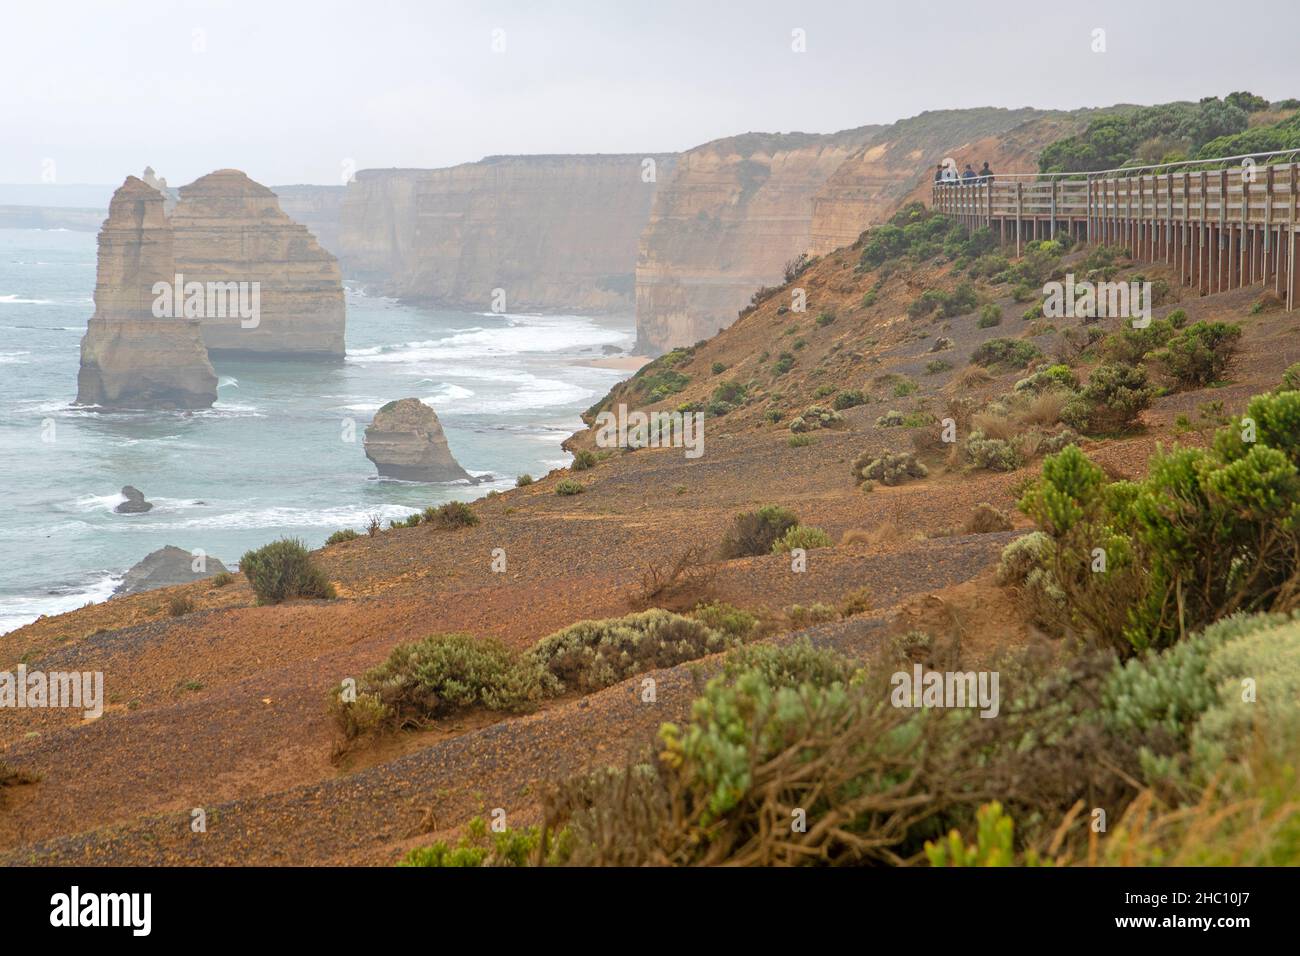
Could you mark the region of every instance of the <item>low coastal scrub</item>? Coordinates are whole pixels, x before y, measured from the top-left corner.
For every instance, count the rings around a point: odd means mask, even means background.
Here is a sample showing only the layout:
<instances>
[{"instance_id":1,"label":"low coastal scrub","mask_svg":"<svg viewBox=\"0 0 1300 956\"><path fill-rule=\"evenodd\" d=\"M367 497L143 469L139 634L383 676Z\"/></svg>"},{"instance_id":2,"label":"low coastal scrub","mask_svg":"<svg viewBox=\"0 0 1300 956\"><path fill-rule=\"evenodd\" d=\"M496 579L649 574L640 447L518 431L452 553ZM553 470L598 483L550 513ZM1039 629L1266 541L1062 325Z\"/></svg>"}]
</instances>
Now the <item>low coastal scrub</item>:
<instances>
[{"instance_id":1,"label":"low coastal scrub","mask_svg":"<svg viewBox=\"0 0 1300 956\"><path fill-rule=\"evenodd\" d=\"M596 455L591 451L583 448L576 453L570 467L572 471L578 471L587 470L595 467L598 462Z\"/></svg>"},{"instance_id":2,"label":"low coastal scrub","mask_svg":"<svg viewBox=\"0 0 1300 956\"><path fill-rule=\"evenodd\" d=\"M642 671L671 666L725 649L729 639L701 621L659 609L653 609L616 619L581 621L543 639L525 656L529 669L535 668L545 673L563 689L588 692L609 686Z\"/></svg>"},{"instance_id":3,"label":"low coastal scrub","mask_svg":"<svg viewBox=\"0 0 1300 956\"><path fill-rule=\"evenodd\" d=\"M566 478L560 480L557 484L555 490L555 494L559 496L571 496L583 493L586 489L582 483L574 479Z\"/></svg>"},{"instance_id":4,"label":"low coastal scrub","mask_svg":"<svg viewBox=\"0 0 1300 956\"><path fill-rule=\"evenodd\" d=\"M1112 481L1074 445L1044 460L1042 476L1023 495L1019 505L1044 534L1033 569L1041 579L1039 591L1059 591L1064 597L1061 616L1053 622L1056 631L1075 634L1126 654L1165 646L1231 613L1282 610L1300 605L1300 403L1300 392L1284 392L1253 397L1244 415L1216 431L1211 447L1160 449L1151 457L1148 476L1138 481Z\"/></svg>"},{"instance_id":5,"label":"low coastal scrub","mask_svg":"<svg viewBox=\"0 0 1300 956\"><path fill-rule=\"evenodd\" d=\"M533 477L527 473L525 473L518 476L516 480L516 487L525 487L532 484L534 481Z\"/></svg>"},{"instance_id":6,"label":"low coastal scrub","mask_svg":"<svg viewBox=\"0 0 1300 956\"><path fill-rule=\"evenodd\" d=\"M302 542L294 539L281 539L257 549L246 552L240 560L239 567L249 582L260 604L272 604L295 598L335 598L334 588Z\"/></svg>"},{"instance_id":7,"label":"low coastal scrub","mask_svg":"<svg viewBox=\"0 0 1300 956\"><path fill-rule=\"evenodd\" d=\"M420 728L436 720L471 709L509 713L527 709L548 698L576 689L590 693L643 671L677 664L732 647L753 625L742 612L720 605L702 609L701 616L687 617L658 608L613 619L580 621L542 639L524 654L517 654L496 639L455 633L439 634L395 647L384 662L366 672L353 688L343 684L331 693L329 709L342 736L340 754L355 739L389 731ZM723 630L709 625L708 619L727 624Z\"/></svg>"},{"instance_id":8,"label":"low coastal scrub","mask_svg":"<svg viewBox=\"0 0 1300 956\"><path fill-rule=\"evenodd\" d=\"M326 546L337 544L355 539L361 536L358 532L352 529L342 529L329 535L325 542Z\"/></svg>"},{"instance_id":9,"label":"low coastal scrub","mask_svg":"<svg viewBox=\"0 0 1300 956\"><path fill-rule=\"evenodd\" d=\"M355 701L344 700L341 688L334 696L333 713L347 740L378 730L420 727L435 719L475 706L497 711L515 711L551 693L555 687L546 673L532 662L516 660L511 651L496 640L463 634L441 634L395 647L385 662L367 672L359 683Z\"/></svg>"},{"instance_id":10,"label":"low coastal scrub","mask_svg":"<svg viewBox=\"0 0 1300 956\"><path fill-rule=\"evenodd\" d=\"M799 517L788 509L775 505L766 505L754 511L736 514L719 547L719 556L725 560L735 558L770 554L775 543L791 529L799 524Z\"/></svg>"},{"instance_id":11,"label":"low coastal scrub","mask_svg":"<svg viewBox=\"0 0 1300 956\"><path fill-rule=\"evenodd\" d=\"M896 453L886 453L876 456L867 451L854 462L853 473L856 480L869 490L875 482L889 486L901 484L914 479L925 478L928 474L928 468L916 458L915 454L910 452Z\"/></svg>"},{"instance_id":12,"label":"low coastal scrub","mask_svg":"<svg viewBox=\"0 0 1300 956\"><path fill-rule=\"evenodd\" d=\"M971 362L976 365L998 371L1026 368L1033 360L1041 357L1042 353L1038 346L1025 340L1006 338L995 338L981 344L972 352Z\"/></svg>"},{"instance_id":13,"label":"low coastal scrub","mask_svg":"<svg viewBox=\"0 0 1300 956\"><path fill-rule=\"evenodd\" d=\"M784 535L773 544L772 553L787 553L797 548L808 550L832 546L833 542L823 529L811 526L797 525L788 529Z\"/></svg>"},{"instance_id":14,"label":"low coastal scrub","mask_svg":"<svg viewBox=\"0 0 1300 956\"><path fill-rule=\"evenodd\" d=\"M451 501L437 507L426 508L422 513L422 523L438 528L446 529L475 526L479 524L479 519L477 515L469 505L463 502Z\"/></svg>"},{"instance_id":15,"label":"low coastal scrub","mask_svg":"<svg viewBox=\"0 0 1300 956\"><path fill-rule=\"evenodd\" d=\"M1007 654L996 663L1005 680L999 720L972 719L969 710L893 706L890 674L923 656L936 669L960 667L959 652L919 631L887 644L861 666L803 640L786 646L752 645L733 649L696 699L687 722L663 725L655 748L626 764L576 776L546 794L540 831L523 831L514 853L492 847L481 823L472 822L461 842L415 851L406 861L446 865L456 851L480 847L469 864L592 865L930 865L935 866L1224 864L1283 865L1300 863L1300 785L1293 770L1300 719L1296 690L1300 685L1300 621L1280 614L1233 618L1174 647L1120 664L1107 652L1083 649L1061 656L1028 650ZM1241 676L1260 675L1269 687L1254 707L1240 701ZM800 808L803 827L773 825L772 808ZM1113 823L1099 834L1090 824L1089 807L1104 807Z\"/></svg>"}]
</instances>

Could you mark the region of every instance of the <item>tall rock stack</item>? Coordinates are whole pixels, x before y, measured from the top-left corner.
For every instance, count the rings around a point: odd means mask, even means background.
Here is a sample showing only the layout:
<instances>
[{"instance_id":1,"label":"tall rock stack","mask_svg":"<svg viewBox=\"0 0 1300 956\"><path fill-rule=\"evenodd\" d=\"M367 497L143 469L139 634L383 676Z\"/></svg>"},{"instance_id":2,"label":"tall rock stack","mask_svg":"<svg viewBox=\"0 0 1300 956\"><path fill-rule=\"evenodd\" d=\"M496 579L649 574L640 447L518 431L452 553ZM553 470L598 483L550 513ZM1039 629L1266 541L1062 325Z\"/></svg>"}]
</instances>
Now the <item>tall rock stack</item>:
<instances>
[{"instance_id":1,"label":"tall rock stack","mask_svg":"<svg viewBox=\"0 0 1300 956\"><path fill-rule=\"evenodd\" d=\"M274 193L237 170L223 168L179 189L180 199L170 219L175 236L176 271L184 276L184 283L258 283L259 311L255 324L236 315L202 317L202 337L210 351L247 356L341 360L344 354L345 303L338 261L320 246L307 228L293 221L282 211Z\"/></svg>"},{"instance_id":2,"label":"tall rock stack","mask_svg":"<svg viewBox=\"0 0 1300 956\"><path fill-rule=\"evenodd\" d=\"M112 409L209 408L216 399L217 379L206 353L197 320L154 316L155 282L172 283L174 278L173 236L164 212L163 195L139 179L130 175L112 198L108 216L99 233L97 280L94 294L95 310L82 341L77 403Z\"/></svg>"}]
</instances>

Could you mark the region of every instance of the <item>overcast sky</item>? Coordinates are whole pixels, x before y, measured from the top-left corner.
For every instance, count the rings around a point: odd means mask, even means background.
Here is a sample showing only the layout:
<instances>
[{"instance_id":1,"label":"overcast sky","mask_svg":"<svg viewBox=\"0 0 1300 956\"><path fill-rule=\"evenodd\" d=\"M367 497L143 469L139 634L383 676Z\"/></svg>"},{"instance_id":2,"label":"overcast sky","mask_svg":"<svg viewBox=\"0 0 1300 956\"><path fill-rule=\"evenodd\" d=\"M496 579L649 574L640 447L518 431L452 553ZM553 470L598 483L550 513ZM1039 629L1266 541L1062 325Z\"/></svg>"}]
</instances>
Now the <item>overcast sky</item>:
<instances>
[{"instance_id":1,"label":"overcast sky","mask_svg":"<svg viewBox=\"0 0 1300 956\"><path fill-rule=\"evenodd\" d=\"M931 109L993 105L1062 108L1189 99L1245 88L1271 99L1300 95L1294 43L1300 32L1300 6L1291 0L1268 4L1117 2L821 2L817 0L605 0L601 2L445 2L412 0L151 2L147 0L2 0L0 33L0 182L25 183L116 183L150 163L175 186L220 167L239 167L264 184L341 183L348 168L450 165L498 153L678 151L720 137L753 130L824 132L893 120ZM1105 30L1105 53L1093 53L1095 29ZM792 50L794 30L805 31L806 52Z\"/></svg>"}]
</instances>

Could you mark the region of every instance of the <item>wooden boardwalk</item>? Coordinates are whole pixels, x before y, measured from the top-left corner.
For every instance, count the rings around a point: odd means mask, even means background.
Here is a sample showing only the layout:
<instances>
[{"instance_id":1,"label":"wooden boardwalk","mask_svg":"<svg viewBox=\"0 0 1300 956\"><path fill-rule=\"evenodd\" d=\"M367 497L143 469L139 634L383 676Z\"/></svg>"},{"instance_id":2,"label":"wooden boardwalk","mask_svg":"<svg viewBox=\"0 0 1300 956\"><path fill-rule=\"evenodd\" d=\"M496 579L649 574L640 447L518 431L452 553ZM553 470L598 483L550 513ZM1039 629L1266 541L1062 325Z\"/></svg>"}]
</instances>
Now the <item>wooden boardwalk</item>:
<instances>
[{"instance_id":1,"label":"wooden boardwalk","mask_svg":"<svg viewBox=\"0 0 1300 956\"><path fill-rule=\"evenodd\" d=\"M932 207L973 228L989 227L1004 244L1014 243L1019 256L1024 242L1054 237L1061 229L1087 243L1124 246L1135 259L1176 265L1180 281L1206 294L1259 285L1284 299L1287 311L1294 309L1297 290L1298 163L1263 165L1235 156L1236 164L1223 169L1178 170L1176 165L1089 173L994 177L994 182L935 182Z\"/></svg>"}]
</instances>

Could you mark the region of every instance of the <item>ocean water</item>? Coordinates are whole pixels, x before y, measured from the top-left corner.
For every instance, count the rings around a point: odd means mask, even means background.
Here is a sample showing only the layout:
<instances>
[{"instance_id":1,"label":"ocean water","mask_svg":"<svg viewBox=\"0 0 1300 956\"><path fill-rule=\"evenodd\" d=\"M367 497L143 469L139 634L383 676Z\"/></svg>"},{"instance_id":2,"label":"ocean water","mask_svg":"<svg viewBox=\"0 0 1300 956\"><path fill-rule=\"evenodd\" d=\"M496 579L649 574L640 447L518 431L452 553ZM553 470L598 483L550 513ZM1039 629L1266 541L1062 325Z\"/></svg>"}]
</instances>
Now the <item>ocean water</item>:
<instances>
[{"instance_id":1,"label":"ocean water","mask_svg":"<svg viewBox=\"0 0 1300 956\"><path fill-rule=\"evenodd\" d=\"M93 307L97 244L93 233L0 229L0 634L45 615L108 598L124 571L151 551L169 544L235 563L246 550L283 536L299 537L314 548L338 528L362 529L373 514L387 522L429 505L512 487L518 473L541 474L570 460L559 443L582 424L578 415L627 373L586 366L607 345L630 349L635 337L630 319L425 311L348 290L347 358L341 365L218 360L219 398L214 408L189 415L179 412L105 414L74 407L80 340ZM378 479L361 446L364 429L382 403L416 395L437 410L454 455L472 475L493 477L480 484L418 484ZM144 516L113 513L127 483L140 488L155 507ZM345 441L349 423L355 424L355 441Z\"/></svg>"}]
</instances>

